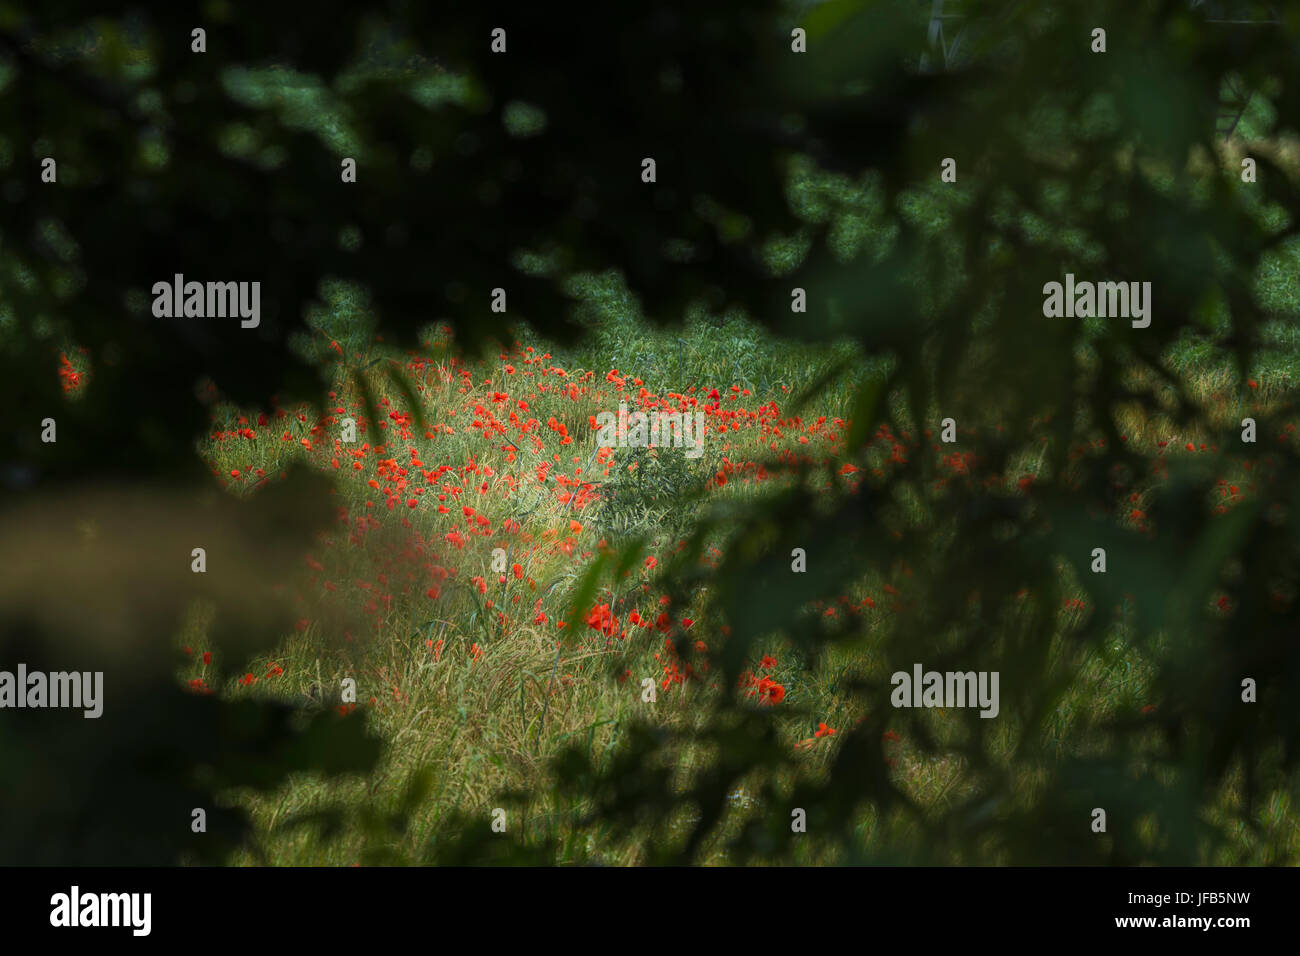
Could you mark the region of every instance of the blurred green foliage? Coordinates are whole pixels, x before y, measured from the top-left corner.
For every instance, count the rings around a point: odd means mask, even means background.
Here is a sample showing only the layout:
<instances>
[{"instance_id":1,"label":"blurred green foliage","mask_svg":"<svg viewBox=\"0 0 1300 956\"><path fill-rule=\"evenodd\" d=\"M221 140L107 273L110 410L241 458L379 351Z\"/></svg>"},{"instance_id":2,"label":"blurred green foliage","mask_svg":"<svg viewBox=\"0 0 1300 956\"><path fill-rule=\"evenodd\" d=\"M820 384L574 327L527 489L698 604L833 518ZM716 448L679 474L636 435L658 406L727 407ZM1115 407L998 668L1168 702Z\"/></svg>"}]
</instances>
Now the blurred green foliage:
<instances>
[{"instance_id":1,"label":"blurred green foliage","mask_svg":"<svg viewBox=\"0 0 1300 956\"><path fill-rule=\"evenodd\" d=\"M184 608L206 596L232 662L273 644L294 620L283 590L314 525L327 519L326 489L302 475L251 501L216 503L193 444L207 427L208 381L225 399L265 407L295 398L322 400L323 380L296 346L322 334L308 321L327 306L332 282L365 289L369 320L387 343L418 348L419 331L446 321L462 347L476 351L525 322L543 335L572 340L584 325L572 277L616 271L643 315L654 323L718 315L817 345L848 342L873 361L846 368L864 476L855 495L815 465L787 492L744 513L707 514L672 571L681 597L708 588L712 623L731 632L712 652L732 682L760 638L792 639L811 660L830 645L853 646L863 622L808 614L813 599L833 601L856 575L894 579L905 568L908 594L884 630L873 635L883 667L1001 672L1002 716L959 713L958 729L939 739L925 711L894 711L878 677L846 679L868 717L844 732L832 764L820 777L761 773L756 799L767 810L726 831L732 861L794 859L818 846L845 862L1203 863L1253 833L1262 847L1252 859L1295 862L1296 848L1258 833L1262 795L1291 787L1300 743L1295 447L1241 444L1168 371L1169 349L1189 343L1233 356L1238 387L1266 347L1266 313L1254 293L1261 266L1293 237L1294 184L1282 167L1258 154L1259 180L1247 189L1215 149L1217 102L1229 75L1266 94L1273 112L1261 135L1293 134L1300 113L1296 13L1271 28L1208 25L1195 6L1173 0L966 3L978 30L960 70L922 73L927 3L833 0L799 13L768 0L582 2L554 10L490 2L357 6L0 4L0 375L5 508L0 558L11 580L1 609L3 664L105 670L105 716L5 712L0 752L16 784L0 795L0 859L7 863L164 863L222 859L248 835L238 808L215 808L230 787L272 788L299 771L365 772L378 744L328 710L195 697L176 685L170 641ZM652 862L691 862L720 837L729 794L758 771L790 767L768 714L725 696L711 704L691 744L713 749L708 769L685 783L672 774L673 734L631 727L609 761L567 751L558 777L606 832L643 835ZM1056 753L1041 740L1087 648L1106 649L1118 617L1153 668L1155 711L1121 708L1093 729L1097 753ZM1080 278L1152 282L1155 316L1150 327L1043 318L1042 285L1074 271ZM200 280L262 281L262 322L161 320L151 316L149 288L179 272ZM887 725L955 760L973 784L970 794L922 809L891 772L882 737ZM1165 416L1177 430L1218 429L1217 452L1152 484L1152 457L1120 434L1118 407ZM495 840L488 820L444 826L426 859L445 862L551 861L560 853L544 826L523 842ZM960 423L962 448L977 451L966 478L937 489L933 456L870 462L867 445L887 423L897 436ZM1058 563L1073 566L1097 607L1060 649L1049 645L1062 592ZM1232 459L1254 466L1251 507L1221 517L1208 502ZM93 372L84 398L68 402L55 375L58 348L66 340L86 349ZM848 193L790 195L799 168L843 176ZM1138 532L1115 517L1141 492L1154 534ZM724 529L730 543L716 568L699 561L706 532ZM1031 492L1007 490L1027 449L1039 457ZM190 547L207 545L211 572L189 574ZM793 578L790 548L803 547L815 572ZM189 830L192 807L209 807L209 835ZM1091 807L1111 813L1107 835L1087 829ZM1108 552L1106 575L1088 573L1093 547ZM790 28L807 29L808 53L791 53ZM939 182L940 160L957 159L958 183ZM58 419L59 442L40 442L41 419ZM1240 703L1240 679L1258 681L1258 703ZM792 834L790 808L808 810L807 834ZM490 30L505 27L508 53L490 51ZM807 290L807 314L790 312L791 289ZM207 53L191 53L191 29L207 29ZM98 525L108 540L85 546L79 528ZM657 182L641 182L641 158L657 159ZM1276 436L1288 396L1259 430ZM509 309L491 312L490 291L508 289ZM43 157L55 157L59 181L39 179ZM1107 52L1090 51L1093 28L1107 29ZM355 184L340 181L344 156L357 160ZM1227 594L1232 614L1212 613L1212 594ZM864 825L887 851L862 851Z\"/></svg>"}]
</instances>

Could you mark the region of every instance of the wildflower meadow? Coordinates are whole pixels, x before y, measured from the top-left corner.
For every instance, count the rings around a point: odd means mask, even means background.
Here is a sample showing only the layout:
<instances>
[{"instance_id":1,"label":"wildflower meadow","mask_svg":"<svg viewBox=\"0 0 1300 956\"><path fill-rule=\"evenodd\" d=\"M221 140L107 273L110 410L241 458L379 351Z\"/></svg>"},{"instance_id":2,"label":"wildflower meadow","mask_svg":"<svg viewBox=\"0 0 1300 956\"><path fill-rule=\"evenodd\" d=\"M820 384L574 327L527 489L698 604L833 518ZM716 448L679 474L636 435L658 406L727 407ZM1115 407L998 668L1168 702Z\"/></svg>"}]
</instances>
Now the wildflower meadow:
<instances>
[{"instance_id":1,"label":"wildflower meadow","mask_svg":"<svg viewBox=\"0 0 1300 956\"><path fill-rule=\"evenodd\" d=\"M1294 867L1300 860L1300 550L1298 110L1297 15L1267 3L709 0L535 7L491 0L421 4L112 9L0 2L0 483L0 758L0 864L102 870L37 901L52 927L98 926L125 867L254 870L407 866L849 866L912 868L1113 867L1129 896L1091 903L1093 920L1161 903L1154 868ZM927 901L991 892L982 869L960 890L917 894Z\"/></svg>"}]
</instances>

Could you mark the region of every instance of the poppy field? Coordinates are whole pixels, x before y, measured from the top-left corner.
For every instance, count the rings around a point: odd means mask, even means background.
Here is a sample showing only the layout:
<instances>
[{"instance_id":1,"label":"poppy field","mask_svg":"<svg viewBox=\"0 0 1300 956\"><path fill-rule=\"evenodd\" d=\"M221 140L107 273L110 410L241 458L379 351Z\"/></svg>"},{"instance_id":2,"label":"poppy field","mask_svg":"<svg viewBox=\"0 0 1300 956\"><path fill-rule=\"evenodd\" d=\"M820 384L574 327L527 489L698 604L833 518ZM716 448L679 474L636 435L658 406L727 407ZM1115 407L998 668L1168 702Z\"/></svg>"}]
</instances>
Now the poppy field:
<instances>
[{"instance_id":1,"label":"poppy field","mask_svg":"<svg viewBox=\"0 0 1300 956\"><path fill-rule=\"evenodd\" d=\"M0 378L9 390L0 465L0 755L17 786L0 789L0 862L51 867L382 867L390 865L1079 867L1293 866L1300 861L1300 439L1300 92L1292 46L1300 19L1259 2L940 3L909 0L670 0L549 10L479 1L296 13L277 7L83 17L61 2L0 16ZM77 926L81 885L59 879L61 926ZM1127 886L1146 905L1171 886Z\"/></svg>"},{"instance_id":2,"label":"poppy field","mask_svg":"<svg viewBox=\"0 0 1300 956\"><path fill-rule=\"evenodd\" d=\"M517 810L522 833L550 827L563 851L556 861L636 864L645 856L637 838L608 843L601 827L578 824L581 798L564 801L552 792L548 765L562 746L577 742L595 758L610 759L625 724L644 722L682 732L679 771L692 767L691 730L709 698L729 694L769 713L794 760L778 772L790 778L828 773L839 734L867 716L843 688L850 674L882 673L875 651L904 606L921 600L905 563L885 575L860 573L833 599L810 602L816 615L855 620L861 636L815 660L780 638L753 651L735 685L724 683L710 661L709 647L728 638L703 588L672 604L663 576L691 537L697 511L774 495L816 472L818 495L849 496L915 456L932 458L936 487L970 481L976 450L945 450L933 429L877 430L863 465L845 451L853 389L824 386L800 409L800 396L841 357L867 362L846 343L830 354L757 334L738 323L691 322L679 333L657 332L619 315L629 308L625 290L592 277L583 291L602 312L600 340L575 351L527 335L499 352L471 359L457 354L447 328L431 328L424 352L347 348L348 307L317 329L316 355L334 371L328 405L248 410L217 402L200 453L225 494L255 496L296 461L331 477L337 525L303 557L302 617L274 654L234 669L207 647L201 604L178 639L184 662L177 676L196 694L281 698L346 714L359 710L387 748L379 771L364 780L328 784L305 777L271 796L249 797L260 832L248 862L315 866L416 860L444 818L483 817L510 791L530 794ZM1083 747L1088 727L1126 711L1149 716L1157 710L1146 667L1117 627L1104 653L1069 654L1067 636L1097 609L1061 564L1062 596L1054 622L1052 664L1073 682L1044 731L1052 749ZM637 409L702 410L707 424L704 455L694 461L677 448L600 448L595 416L622 403ZM1229 401L1228 372L1190 354L1177 357L1189 387L1225 422L1241 411L1265 413L1294 387L1295 360L1281 329L1276 364L1245 384L1245 402ZM922 805L976 792L958 761L921 754L888 725L879 739L890 774ZM1218 454L1213 438L1134 418L1121 438L1149 458L1155 484L1171 460ZM1221 515L1251 499L1257 481L1249 462L1218 477L1214 510ZM1031 498L1043 464L1028 451L1014 471L996 478L1007 493ZM1133 493L1110 518L1120 526L1151 533L1141 493ZM1266 825L1287 846L1300 840L1288 802L1281 801ZM725 524L696 548L695 561L715 568L729 538ZM761 808L740 785L731 792L735 827ZM419 810L398 836L380 824L418 799ZM324 839L317 813L329 806L348 820ZM82 375L64 355L59 369L66 390L76 393ZM592 581L585 574L602 554L618 569ZM932 733L954 732L950 711L933 714ZM881 822L865 813L858 826L866 841ZM1229 613L1229 598L1220 595L1208 613ZM753 360L747 367L734 359L737 344ZM1274 440L1287 442L1295 427L1288 423Z\"/></svg>"}]
</instances>

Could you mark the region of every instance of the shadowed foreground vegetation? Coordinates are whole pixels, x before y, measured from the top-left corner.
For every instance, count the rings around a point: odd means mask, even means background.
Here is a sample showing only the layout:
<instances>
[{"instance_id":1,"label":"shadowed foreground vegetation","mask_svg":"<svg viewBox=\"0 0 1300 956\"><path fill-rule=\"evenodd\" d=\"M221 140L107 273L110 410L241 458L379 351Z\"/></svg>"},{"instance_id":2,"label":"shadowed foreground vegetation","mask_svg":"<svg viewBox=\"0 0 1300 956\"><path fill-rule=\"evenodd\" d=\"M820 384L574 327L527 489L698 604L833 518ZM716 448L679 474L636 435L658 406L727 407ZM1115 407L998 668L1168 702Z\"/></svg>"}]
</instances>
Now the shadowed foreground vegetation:
<instances>
[{"instance_id":1,"label":"shadowed foreground vegetation","mask_svg":"<svg viewBox=\"0 0 1300 956\"><path fill-rule=\"evenodd\" d=\"M1300 697L1297 554L1295 135L1297 21L1251 30L1215 27L1182 3L1007 4L955 73L921 71L925 4L839 0L799 14L769 0L657 1L637 10L581 3L566 20L481 2L405 8L388 21L343 6L304 21L270 7L248 17L212 10L206 53L193 53L187 13L95 22L91 47L72 4L0 9L0 151L8 213L0 225L0 378L7 386L0 545L2 662L105 672L105 715L6 711L0 753L23 787L0 794L0 859L24 863L1295 863ZM261 322L152 316L149 289L173 276L263 282ZM1153 283L1152 324L1044 316L1043 284L1065 277ZM700 458L676 448L599 448L594 417L620 407L702 413L709 428ZM894 707L891 675L923 669L1000 674L999 709ZM1215 139L1216 101L1230 76L1257 92L1231 143ZM509 23L508 53L489 49L498 24ZM39 181L45 156L58 157L58 181ZM1096 24L1107 24L1107 52L1089 49ZM791 50L794 25L807 29L807 54Z\"/></svg>"}]
</instances>

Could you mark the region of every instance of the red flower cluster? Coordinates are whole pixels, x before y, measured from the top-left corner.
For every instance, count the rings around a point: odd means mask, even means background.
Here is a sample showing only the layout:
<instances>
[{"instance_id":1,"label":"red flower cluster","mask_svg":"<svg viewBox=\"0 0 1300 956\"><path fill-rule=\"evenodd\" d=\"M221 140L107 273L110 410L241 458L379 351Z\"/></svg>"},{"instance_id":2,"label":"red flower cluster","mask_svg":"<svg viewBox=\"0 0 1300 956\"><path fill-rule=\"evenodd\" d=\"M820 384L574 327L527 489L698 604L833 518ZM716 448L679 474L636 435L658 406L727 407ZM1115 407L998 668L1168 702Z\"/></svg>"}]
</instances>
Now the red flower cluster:
<instances>
[{"instance_id":1,"label":"red flower cluster","mask_svg":"<svg viewBox=\"0 0 1300 956\"><path fill-rule=\"evenodd\" d=\"M740 688L748 688L747 698L757 698L761 705L774 705L783 701L786 692L784 687L769 676L758 677L751 672L745 672L737 683ZM775 665L775 659L764 656L764 666L769 659Z\"/></svg>"},{"instance_id":2,"label":"red flower cluster","mask_svg":"<svg viewBox=\"0 0 1300 956\"><path fill-rule=\"evenodd\" d=\"M621 638L625 637L625 632L621 627L619 619L615 617L608 604L601 604L593 608L589 613L586 620L588 627L604 634L608 637L616 637Z\"/></svg>"},{"instance_id":3,"label":"red flower cluster","mask_svg":"<svg viewBox=\"0 0 1300 956\"><path fill-rule=\"evenodd\" d=\"M62 383L63 391L69 393L78 391L84 382L82 374L78 373L66 355L61 353L58 373Z\"/></svg>"}]
</instances>

